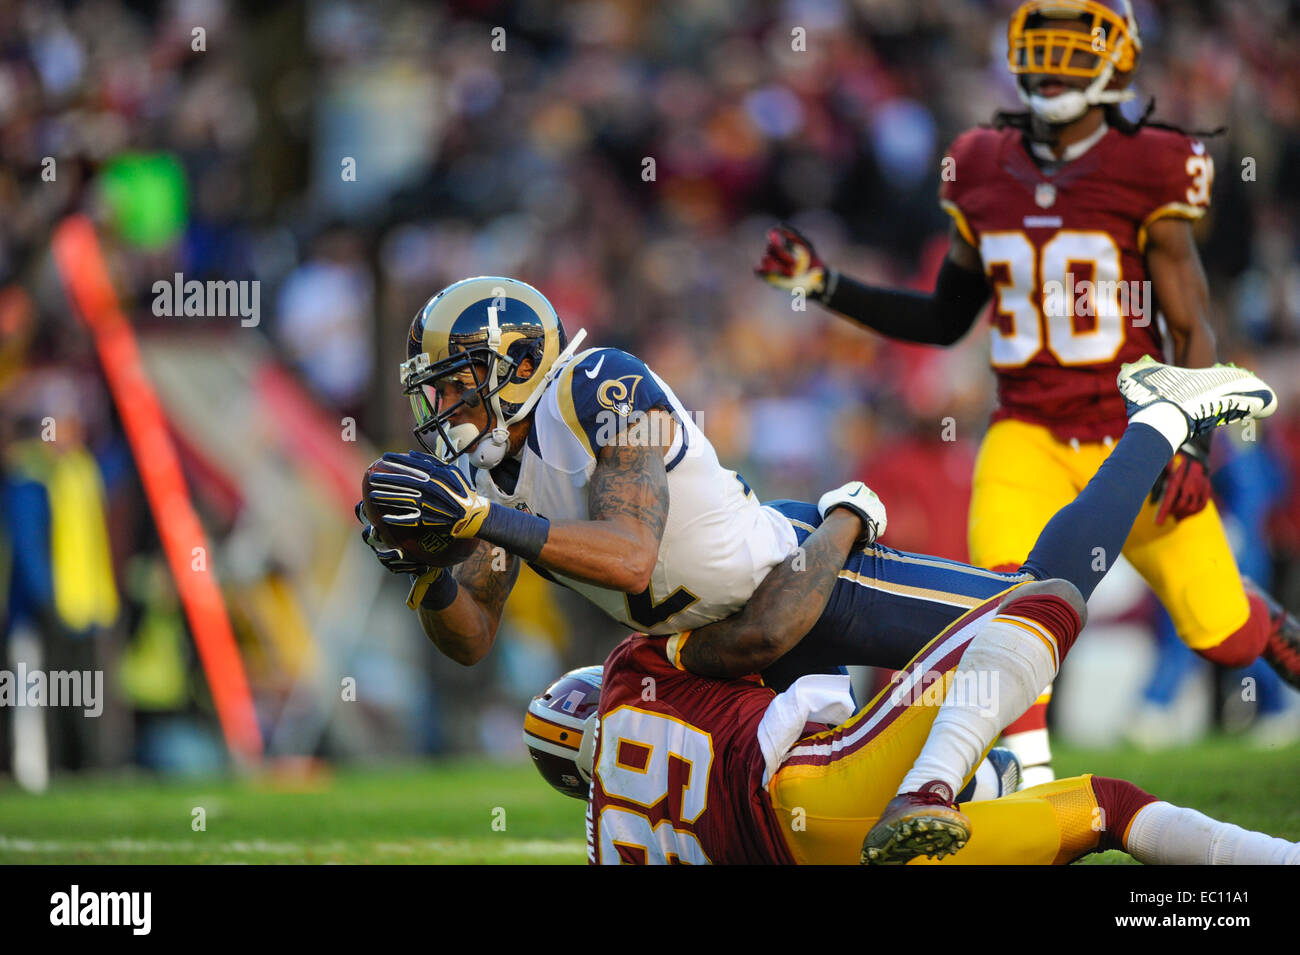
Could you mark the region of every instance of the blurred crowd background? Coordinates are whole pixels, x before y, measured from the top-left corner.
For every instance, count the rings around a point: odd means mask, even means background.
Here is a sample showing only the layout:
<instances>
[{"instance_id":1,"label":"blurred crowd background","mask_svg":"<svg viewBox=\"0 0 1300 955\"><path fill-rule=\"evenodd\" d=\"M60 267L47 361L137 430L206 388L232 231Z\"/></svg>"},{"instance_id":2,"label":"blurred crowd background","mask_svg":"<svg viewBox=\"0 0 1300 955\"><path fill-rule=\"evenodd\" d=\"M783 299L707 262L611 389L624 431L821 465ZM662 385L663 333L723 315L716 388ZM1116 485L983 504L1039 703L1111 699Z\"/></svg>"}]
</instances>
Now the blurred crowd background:
<instances>
[{"instance_id":1,"label":"blurred crowd background","mask_svg":"<svg viewBox=\"0 0 1300 955\"><path fill-rule=\"evenodd\" d=\"M55 226L71 212L92 215L175 437L244 656L263 733L273 754L359 758L478 750L519 757L522 703L566 667L599 661L624 631L525 570L494 654L472 671L440 659L402 604L404 584L384 576L360 543L345 494L313 490L320 445L357 476L376 451L412 445L397 369L411 315L437 289L468 274L511 274L539 286L572 332L635 352L672 384L728 462L764 497L814 497L854 475L874 484L890 508L890 545L963 558L970 466L994 394L984 327L947 352L889 344L811 306L804 312L751 275L770 225L784 218L807 232L830 263L864 279L928 289L946 247L947 221L935 203L942 155L957 133L1019 103L1005 65L1005 25L1014 0L790 0L786 3L493 0L447 2L35 2L0 6L0 445L3 451L3 668L21 660L106 670L111 701L99 721L54 713L28 742L0 708L0 774L38 739L56 770L137 764L163 769L208 769L225 760L210 697L131 453L88 332L71 309L49 250ZM1137 0L1144 47L1132 116L1154 95L1160 120L1221 134L1206 140L1218 166L1211 216L1198 227L1222 356L1252 364L1300 399L1300 4L1281 0ZM1126 733L1147 745L1250 722L1261 745L1300 736L1294 697L1263 672L1258 705L1224 706L1241 676L1208 672L1171 637L1140 585L1115 598L1116 650L1103 666L1131 671L1129 698L1103 708L1079 689L1080 737L1104 746ZM1300 609L1300 400L1290 401L1253 442L1218 440L1215 478L1245 569ZM261 322L156 316L153 284L173 277L260 282ZM1100 709L1123 718L1105 727L1087 714Z\"/></svg>"}]
</instances>

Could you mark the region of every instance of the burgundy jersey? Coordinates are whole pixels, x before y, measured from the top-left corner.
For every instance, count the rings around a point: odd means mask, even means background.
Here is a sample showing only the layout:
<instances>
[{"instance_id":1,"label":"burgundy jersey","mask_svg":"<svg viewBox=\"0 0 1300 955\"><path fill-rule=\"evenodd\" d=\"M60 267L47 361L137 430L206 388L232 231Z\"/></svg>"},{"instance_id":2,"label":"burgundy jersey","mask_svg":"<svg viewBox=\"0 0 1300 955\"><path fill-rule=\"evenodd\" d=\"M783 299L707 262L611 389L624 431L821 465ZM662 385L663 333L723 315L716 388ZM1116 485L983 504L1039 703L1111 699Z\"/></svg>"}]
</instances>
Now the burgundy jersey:
<instances>
[{"instance_id":1,"label":"burgundy jersey","mask_svg":"<svg viewBox=\"0 0 1300 955\"><path fill-rule=\"evenodd\" d=\"M636 634L623 641L605 661L599 710L600 726L588 807L588 861L605 864L730 864L793 863L762 782L765 765L757 734L758 725L775 694L755 679L723 681L703 678L673 668L664 654L665 639Z\"/></svg>"},{"instance_id":2,"label":"burgundy jersey","mask_svg":"<svg viewBox=\"0 0 1300 955\"><path fill-rule=\"evenodd\" d=\"M998 377L999 407L993 419L1012 418L1048 426L1061 440L1097 441L1107 435L1118 437L1126 425L1125 404L1114 383L1121 364L1149 354L1162 359L1163 339L1144 259L1149 223L1163 217L1200 218L1208 208L1214 168L1203 144L1180 133L1145 126L1131 137L1111 128L1084 154L1045 173L1031 155L1022 132L1011 128L968 130L951 147L940 194L942 207L954 217L960 232L980 253L994 295L991 309L992 363Z\"/></svg>"}]
</instances>

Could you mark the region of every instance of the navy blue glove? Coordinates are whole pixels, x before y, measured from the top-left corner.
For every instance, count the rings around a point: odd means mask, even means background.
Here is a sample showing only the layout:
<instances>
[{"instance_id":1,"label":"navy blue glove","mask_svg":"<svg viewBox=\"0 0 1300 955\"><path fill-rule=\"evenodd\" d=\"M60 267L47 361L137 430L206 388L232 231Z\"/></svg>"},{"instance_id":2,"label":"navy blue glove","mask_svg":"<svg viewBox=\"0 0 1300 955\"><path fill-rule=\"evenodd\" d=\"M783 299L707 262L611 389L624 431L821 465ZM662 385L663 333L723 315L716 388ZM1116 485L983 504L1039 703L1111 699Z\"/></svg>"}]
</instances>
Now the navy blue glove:
<instances>
[{"instance_id":1,"label":"navy blue glove","mask_svg":"<svg viewBox=\"0 0 1300 955\"><path fill-rule=\"evenodd\" d=\"M431 567L407 559L400 548L390 547L379 538L373 525L368 522L363 511L363 502L358 502L354 511L358 519L363 524L362 539L372 549L380 562L386 569L395 574L408 574L411 584L407 599L407 606L414 610L423 605L432 610L443 609L453 602L458 588L453 577L440 567Z\"/></svg>"},{"instance_id":2,"label":"navy blue glove","mask_svg":"<svg viewBox=\"0 0 1300 955\"><path fill-rule=\"evenodd\" d=\"M375 528L366 520L362 502L358 502L355 511L358 520L363 524L362 539L372 550L381 564L389 571L396 574L422 574L428 570L427 566L408 560L400 548L391 547L379 538Z\"/></svg>"},{"instance_id":3,"label":"navy blue glove","mask_svg":"<svg viewBox=\"0 0 1300 955\"><path fill-rule=\"evenodd\" d=\"M387 452L382 459L392 471L379 471L371 475L368 502L372 511L387 524L396 527L410 527L462 538L474 538L488 515L491 503L474 489L460 470L422 452L413 451L404 453Z\"/></svg>"}]
</instances>

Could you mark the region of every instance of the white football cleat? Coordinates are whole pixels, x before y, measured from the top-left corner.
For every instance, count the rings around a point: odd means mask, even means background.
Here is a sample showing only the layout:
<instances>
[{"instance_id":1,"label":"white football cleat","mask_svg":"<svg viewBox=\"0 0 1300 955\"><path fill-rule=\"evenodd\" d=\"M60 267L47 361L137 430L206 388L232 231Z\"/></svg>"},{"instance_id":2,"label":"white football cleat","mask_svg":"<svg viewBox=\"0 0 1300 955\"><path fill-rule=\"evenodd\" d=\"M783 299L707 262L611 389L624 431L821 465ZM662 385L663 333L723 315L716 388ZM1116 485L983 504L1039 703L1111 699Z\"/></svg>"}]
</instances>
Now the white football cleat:
<instances>
[{"instance_id":1,"label":"white football cleat","mask_svg":"<svg viewBox=\"0 0 1300 955\"><path fill-rule=\"evenodd\" d=\"M1229 364L1219 364L1208 368L1190 369L1163 364L1146 355L1136 362L1124 364L1117 378L1119 389L1126 400L1130 416L1137 410L1160 401L1166 401L1178 407L1188 419L1191 436L1201 434L1223 424L1247 418L1264 418L1273 414L1277 407L1277 396L1273 389L1251 372Z\"/></svg>"},{"instance_id":2,"label":"white football cleat","mask_svg":"<svg viewBox=\"0 0 1300 955\"><path fill-rule=\"evenodd\" d=\"M865 531L857 540L858 545L873 544L885 531L887 524L886 509L877 494L860 481L852 481L825 494L818 500L818 510L823 519L832 510L837 507L845 507L857 513L864 522Z\"/></svg>"}]
</instances>

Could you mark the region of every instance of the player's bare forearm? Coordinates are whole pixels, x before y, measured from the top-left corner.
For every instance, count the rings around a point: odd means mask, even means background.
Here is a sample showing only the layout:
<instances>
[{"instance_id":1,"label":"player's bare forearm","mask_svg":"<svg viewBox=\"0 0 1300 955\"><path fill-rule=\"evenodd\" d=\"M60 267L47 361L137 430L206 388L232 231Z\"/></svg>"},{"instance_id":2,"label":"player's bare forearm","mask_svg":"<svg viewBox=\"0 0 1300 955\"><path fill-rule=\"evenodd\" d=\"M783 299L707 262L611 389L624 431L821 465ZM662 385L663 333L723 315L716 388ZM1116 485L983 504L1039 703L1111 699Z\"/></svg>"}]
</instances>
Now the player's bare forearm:
<instances>
[{"instance_id":1,"label":"player's bare forearm","mask_svg":"<svg viewBox=\"0 0 1300 955\"><path fill-rule=\"evenodd\" d=\"M455 600L444 609L437 611L419 608L418 617L426 635L445 655L463 665L470 666L482 659L492 647L505 602L518 576L520 565L518 558L485 542L480 542L473 555L451 571L459 587Z\"/></svg>"},{"instance_id":2,"label":"player's bare forearm","mask_svg":"<svg viewBox=\"0 0 1300 955\"><path fill-rule=\"evenodd\" d=\"M1173 346L1175 364L1185 367L1206 367L1217 362L1217 347L1209 316L1209 294L1207 281L1196 247L1190 223L1181 219L1166 218L1155 221L1149 226L1146 262L1155 297L1165 318ZM1144 320L1154 320L1154 316L1144 316Z\"/></svg>"},{"instance_id":3,"label":"player's bare forearm","mask_svg":"<svg viewBox=\"0 0 1300 955\"><path fill-rule=\"evenodd\" d=\"M681 649L681 665L694 674L716 678L733 678L762 671L794 647L812 627L823 612L840 571L863 528L862 520L846 509L834 510L791 556L771 570L743 608L732 616L693 631Z\"/></svg>"},{"instance_id":4,"label":"player's bare forearm","mask_svg":"<svg viewBox=\"0 0 1300 955\"><path fill-rule=\"evenodd\" d=\"M602 447L589 484L589 521L554 521L537 562L544 567L582 581L628 593L638 593L646 589L655 566L669 508L667 474L664 462L664 446L629 443ZM671 444L671 430L666 428L668 439Z\"/></svg>"}]
</instances>

